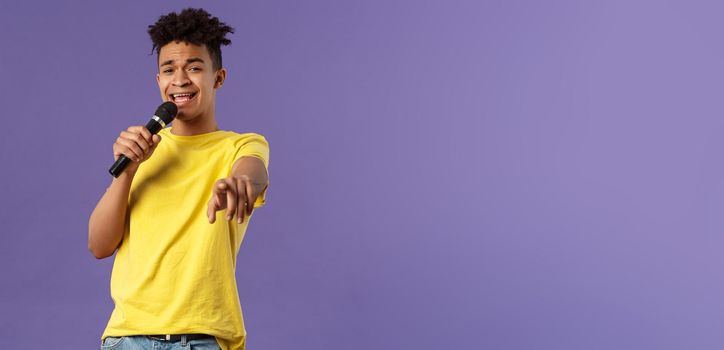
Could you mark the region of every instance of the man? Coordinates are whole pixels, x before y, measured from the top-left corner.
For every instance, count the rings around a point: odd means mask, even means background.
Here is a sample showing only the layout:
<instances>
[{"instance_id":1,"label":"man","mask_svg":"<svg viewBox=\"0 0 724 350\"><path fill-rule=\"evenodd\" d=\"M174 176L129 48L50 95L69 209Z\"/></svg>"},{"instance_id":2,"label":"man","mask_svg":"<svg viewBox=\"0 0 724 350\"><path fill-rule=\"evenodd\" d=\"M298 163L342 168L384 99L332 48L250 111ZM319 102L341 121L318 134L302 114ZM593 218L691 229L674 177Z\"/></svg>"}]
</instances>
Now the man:
<instances>
[{"instance_id":1,"label":"man","mask_svg":"<svg viewBox=\"0 0 724 350\"><path fill-rule=\"evenodd\" d=\"M162 99L176 104L179 112L171 125L153 136L142 126L132 126L121 132L113 147L115 160L124 155L133 161L118 178L114 178L89 218L89 249L96 258L101 259L116 254L111 279L111 294L115 307L101 339L101 349L201 348L206 349L245 349L246 336L235 277L236 257L254 209L264 205L268 179L269 145L262 135L251 133L240 134L219 129L215 117L215 93L223 84L227 73L222 64L220 46L231 44L224 36L234 30L202 9L185 9L178 14L172 13L162 16L148 30L157 54L159 71L156 76ZM216 220L216 211L224 210L225 220Z\"/></svg>"}]
</instances>

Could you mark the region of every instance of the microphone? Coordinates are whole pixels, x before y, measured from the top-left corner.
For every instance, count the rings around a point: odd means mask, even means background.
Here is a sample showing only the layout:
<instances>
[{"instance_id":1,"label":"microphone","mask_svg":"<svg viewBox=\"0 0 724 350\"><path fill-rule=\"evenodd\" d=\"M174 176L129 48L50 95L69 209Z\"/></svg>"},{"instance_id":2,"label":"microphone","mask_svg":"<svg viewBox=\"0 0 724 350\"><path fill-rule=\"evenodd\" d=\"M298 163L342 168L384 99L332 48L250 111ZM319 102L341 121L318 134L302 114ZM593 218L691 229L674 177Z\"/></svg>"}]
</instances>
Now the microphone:
<instances>
[{"instance_id":1,"label":"microphone","mask_svg":"<svg viewBox=\"0 0 724 350\"><path fill-rule=\"evenodd\" d=\"M145 127L152 135L157 133L164 127L174 119L177 113L177 106L172 102L165 102L159 106L154 114ZM132 160L122 154L115 162L109 170L111 175L117 178Z\"/></svg>"}]
</instances>

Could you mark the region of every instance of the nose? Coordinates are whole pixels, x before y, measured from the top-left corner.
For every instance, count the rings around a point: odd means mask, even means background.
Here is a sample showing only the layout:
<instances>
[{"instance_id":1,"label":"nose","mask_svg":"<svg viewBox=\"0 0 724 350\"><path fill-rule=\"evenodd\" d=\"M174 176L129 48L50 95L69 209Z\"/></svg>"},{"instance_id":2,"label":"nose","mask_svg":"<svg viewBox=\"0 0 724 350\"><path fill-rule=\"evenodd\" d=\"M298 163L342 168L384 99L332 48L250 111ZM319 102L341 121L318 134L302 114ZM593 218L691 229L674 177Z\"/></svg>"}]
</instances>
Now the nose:
<instances>
[{"instance_id":1,"label":"nose","mask_svg":"<svg viewBox=\"0 0 724 350\"><path fill-rule=\"evenodd\" d=\"M189 84L190 82L186 73L184 69L180 69L176 70L173 76L172 84L175 86L184 86Z\"/></svg>"}]
</instances>

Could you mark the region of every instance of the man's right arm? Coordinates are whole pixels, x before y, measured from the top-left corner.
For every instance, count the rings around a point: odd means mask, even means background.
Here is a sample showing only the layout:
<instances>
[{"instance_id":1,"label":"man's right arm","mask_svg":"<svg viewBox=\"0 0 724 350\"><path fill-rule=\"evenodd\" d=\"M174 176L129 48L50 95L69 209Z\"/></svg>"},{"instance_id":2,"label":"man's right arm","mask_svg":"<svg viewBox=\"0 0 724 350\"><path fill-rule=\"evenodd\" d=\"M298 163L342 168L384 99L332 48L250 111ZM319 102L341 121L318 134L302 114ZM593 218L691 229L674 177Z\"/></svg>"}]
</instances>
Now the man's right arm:
<instances>
[{"instance_id":1,"label":"man's right arm","mask_svg":"<svg viewBox=\"0 0 724 350\"><path fill-rule=\"evenodd\" d=\"M109 257L115 252L121 242L126 227L128 212L128 200L131 184L139 165L149 158L161 140L160 135L152 135L144 126L132 126L120 134L113 146L114 156L116 160L123 154L132 160L126 168L118 177L113 179L111 183L91 214L88 226L88 249L98 259Z\"/></svg>"},{"instance_id":2,"label":"man's right arm","mask_svg":"<svg viewBox=\"0 0 724 350\"><path fill-rule=\"evenodd\" d=\"M102 259L111 256L119 245L122 239L125 229L126 219L128 208L128 199L130 188L135 171L128 171L131 169L126 169L118 177L113 179L111 185L109 186L91 214L89 221L89 228L88 247L91 253L98 259Z\"/></svg>"}]
</instances>

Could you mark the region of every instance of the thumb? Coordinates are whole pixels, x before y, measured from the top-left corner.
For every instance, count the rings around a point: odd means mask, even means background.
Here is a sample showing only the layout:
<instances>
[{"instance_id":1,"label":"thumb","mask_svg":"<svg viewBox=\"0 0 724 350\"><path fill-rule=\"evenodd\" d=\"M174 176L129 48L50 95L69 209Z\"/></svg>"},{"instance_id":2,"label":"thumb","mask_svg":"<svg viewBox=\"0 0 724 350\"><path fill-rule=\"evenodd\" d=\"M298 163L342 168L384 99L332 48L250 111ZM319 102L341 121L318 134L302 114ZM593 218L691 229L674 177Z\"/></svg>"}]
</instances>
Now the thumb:
<instances>
[{"instance_id":1,"label":"thumb","mask_svg":"<svg viewBox=\"0 0 724 350\"><path fill-rule=\"evenodd\" d=\"M214 223L216 219L216 207L214 203L214 199L212 198L211 202L210 200L207 206L207 214L209 221L209 223Z\"/></svg>"}]
</instances>

